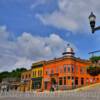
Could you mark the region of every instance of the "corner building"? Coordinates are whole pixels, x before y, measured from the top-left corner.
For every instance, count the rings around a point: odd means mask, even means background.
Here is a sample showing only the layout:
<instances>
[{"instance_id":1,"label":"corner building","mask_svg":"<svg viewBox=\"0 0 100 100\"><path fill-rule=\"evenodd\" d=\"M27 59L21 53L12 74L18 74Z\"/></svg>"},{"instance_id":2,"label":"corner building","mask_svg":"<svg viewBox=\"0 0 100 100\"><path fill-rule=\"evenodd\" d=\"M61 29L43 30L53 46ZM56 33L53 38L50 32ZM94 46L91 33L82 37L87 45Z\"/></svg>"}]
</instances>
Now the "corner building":
<instances>
[{"instance_id":1,"label":"corner building","mask_svg":"<svg viewBox=\"0 0 100 100\"><path fill-rule=\"evenodd\" d=\"M43 78L44 82L43 86L45 91L46 90L50 90L52 86L52 88L56 89L54 90L60 90L58 89L62 90L71 89L87 85L98 82L100 82L100 76L96 76L95 78L91 76L87 73L87 67L91 65L91 62L89 60L85 60L78 58L77 58L73 55L75 54L72 48L68 45L67 50L66 48L66 52L63 53L63 57L59 58L56 58L52 60L46 61L43 69L44 71Z\"/></svg>"}]
</instances>

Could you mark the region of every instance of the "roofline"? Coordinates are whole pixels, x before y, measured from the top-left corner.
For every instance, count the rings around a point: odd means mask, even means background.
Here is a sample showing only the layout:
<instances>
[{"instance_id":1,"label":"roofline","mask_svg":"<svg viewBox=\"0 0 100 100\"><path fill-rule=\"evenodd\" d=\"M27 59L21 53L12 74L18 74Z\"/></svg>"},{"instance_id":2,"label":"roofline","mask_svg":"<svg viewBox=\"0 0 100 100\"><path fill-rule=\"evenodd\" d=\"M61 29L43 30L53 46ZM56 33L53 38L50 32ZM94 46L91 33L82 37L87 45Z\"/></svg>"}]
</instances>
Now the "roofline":
<instances>
[{"instance_id":1,"label":"roofline","mask_svg":"<svg viewBox=\"0 0 100 100\"><path fill-rule=\"evenodd\" d=\"M71 56L67 57L69 56L63 56L65 57L55 58L51 60L46 61L46 65L47 64L51 63L56 62L67 59L71 59L82 62L87 63L91 63L91 61L89 60L82 59Z\"/></svg>"}]
</instances>

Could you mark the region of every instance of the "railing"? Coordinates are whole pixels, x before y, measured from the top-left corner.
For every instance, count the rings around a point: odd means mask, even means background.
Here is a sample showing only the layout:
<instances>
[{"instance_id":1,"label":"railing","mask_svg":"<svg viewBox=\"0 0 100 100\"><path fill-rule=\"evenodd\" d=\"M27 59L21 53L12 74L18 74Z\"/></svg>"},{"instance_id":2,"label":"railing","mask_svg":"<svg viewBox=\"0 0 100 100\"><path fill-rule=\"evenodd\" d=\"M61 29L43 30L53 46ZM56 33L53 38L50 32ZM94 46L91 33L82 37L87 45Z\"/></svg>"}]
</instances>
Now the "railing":
<instances>
[{"instance_id":1,"label":"railing","mask_svg":"<svg viewBox=\"0 0 100 100\"><path fill-rule=\"evenodd\" d=\"M26 97L24 98L28 97L32 98L31 97L33 98L34 97L68 97L66 98L70 97L77 98L79 97L80 99L78 100L81 100L81 98L84 98L84 99L85 100L85 98L87 98L91 97L89 98L95 98L92 100L100 100L100 88L99 90L95 91L97 90L93 91L89 92L89 91L82 92L68 91L62 91L48 92L47 91L43 92L37 92L39 93L35 92L24 92L12 91L0 93L0 97Z\"/></svg>"}]
</instances>

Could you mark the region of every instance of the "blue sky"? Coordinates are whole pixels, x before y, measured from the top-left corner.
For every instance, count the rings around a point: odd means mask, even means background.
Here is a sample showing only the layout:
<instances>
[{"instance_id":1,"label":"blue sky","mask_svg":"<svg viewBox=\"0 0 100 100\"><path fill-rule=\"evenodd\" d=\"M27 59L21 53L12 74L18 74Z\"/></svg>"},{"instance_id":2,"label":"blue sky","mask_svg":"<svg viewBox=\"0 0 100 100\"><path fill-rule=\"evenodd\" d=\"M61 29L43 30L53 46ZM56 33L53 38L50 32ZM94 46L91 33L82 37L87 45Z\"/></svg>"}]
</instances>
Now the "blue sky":
<instances>
[{"instance_id":1,"label":"blue sky","mask_svg":"<svg viewBox=\"0 0 100 100\"><path fill-rule=\"evenodd\" d=\"M30 68L31 64L34 62L39 60L50 59L57 57L60 57L61 55L68 42L75 50L77 58L78 57L80 57L84 59L88 59L89 57L88 52L100 49L100 31L94 33L96 34L91 34L91 31L88 20L88 17L91 11L92 11L96 14L97 18L97 25L100 25L100 17L99 19L100 14L99 9L100 5L100 1L95 2L94 0L73 0L23 0L0 0L0 71L7 70L11 70L19 67L23 67ZM91 6L87 5L89 4L93 6ZM100 54L99 52L98 55Z\"/></svg>"}]
</instances>

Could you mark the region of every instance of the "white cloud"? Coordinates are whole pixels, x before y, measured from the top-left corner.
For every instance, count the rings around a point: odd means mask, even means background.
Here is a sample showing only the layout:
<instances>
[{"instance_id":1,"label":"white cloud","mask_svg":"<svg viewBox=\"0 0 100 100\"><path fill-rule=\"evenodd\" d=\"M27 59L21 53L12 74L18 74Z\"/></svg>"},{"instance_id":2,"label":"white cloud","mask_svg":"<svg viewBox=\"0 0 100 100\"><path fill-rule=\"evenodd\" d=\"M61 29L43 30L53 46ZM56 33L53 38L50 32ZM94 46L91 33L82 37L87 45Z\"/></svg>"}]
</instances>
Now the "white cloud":
<instances>
[{"instance_id":1,"label":"white cloud","mask_svg":"<svg viewBox=\"0 0 100 100\"><path fill-rule=\"evenodd\" d=\"M30 33L24 32L21 36L17 37L16 41L10 41L9 38L11 34L7 30L5 27L0 27L0 41L2 37L6 37L0 42L0 71L7 70L11 70L15 68L23 67L30 68L33 61L34 62L40 60L50 59L52 58L61 56L61 55L64 50L64 49L68 42L62 39L58 34L52 33L50 36L46 37L34 36ZM76 50L76 47L72 44L71 43L72 47L74 47Z\"/></svg>"},{"instance_id":2,"label":"white cloud","mask_svg":"<svg viewBox=\"0 0 100 100\"><path fill-rule=\"evenodd\" d=\"M58 2L57 2L59 10L55 9L52 13L48 14L48 13L43 15L41 14L37 14L36 17L37 17L46 25L51 25L58 28L61 28L73 31L88 31L89 27L90 28L89 26L88 17L91 11L95 11L93 12L98 16L100 16L99 8L100 6L100 1L98 0L97 1L93 0L87 0L89 1L85 0L58 0ZM100 22L100 18L99 21L97 18L97 22L98 21Z\"/></svg>"},{"instance_id":3,"label":"white cloud","mask_svg":"<svg viewBox=\"0 0 100 100\"><path fill-rule=\"evenodd\" d=\"M31 4L30 8L33 9L42 4L44 4L48 2L48 0L36 0L35 2Z\"/></svg>"}]
</instances>

